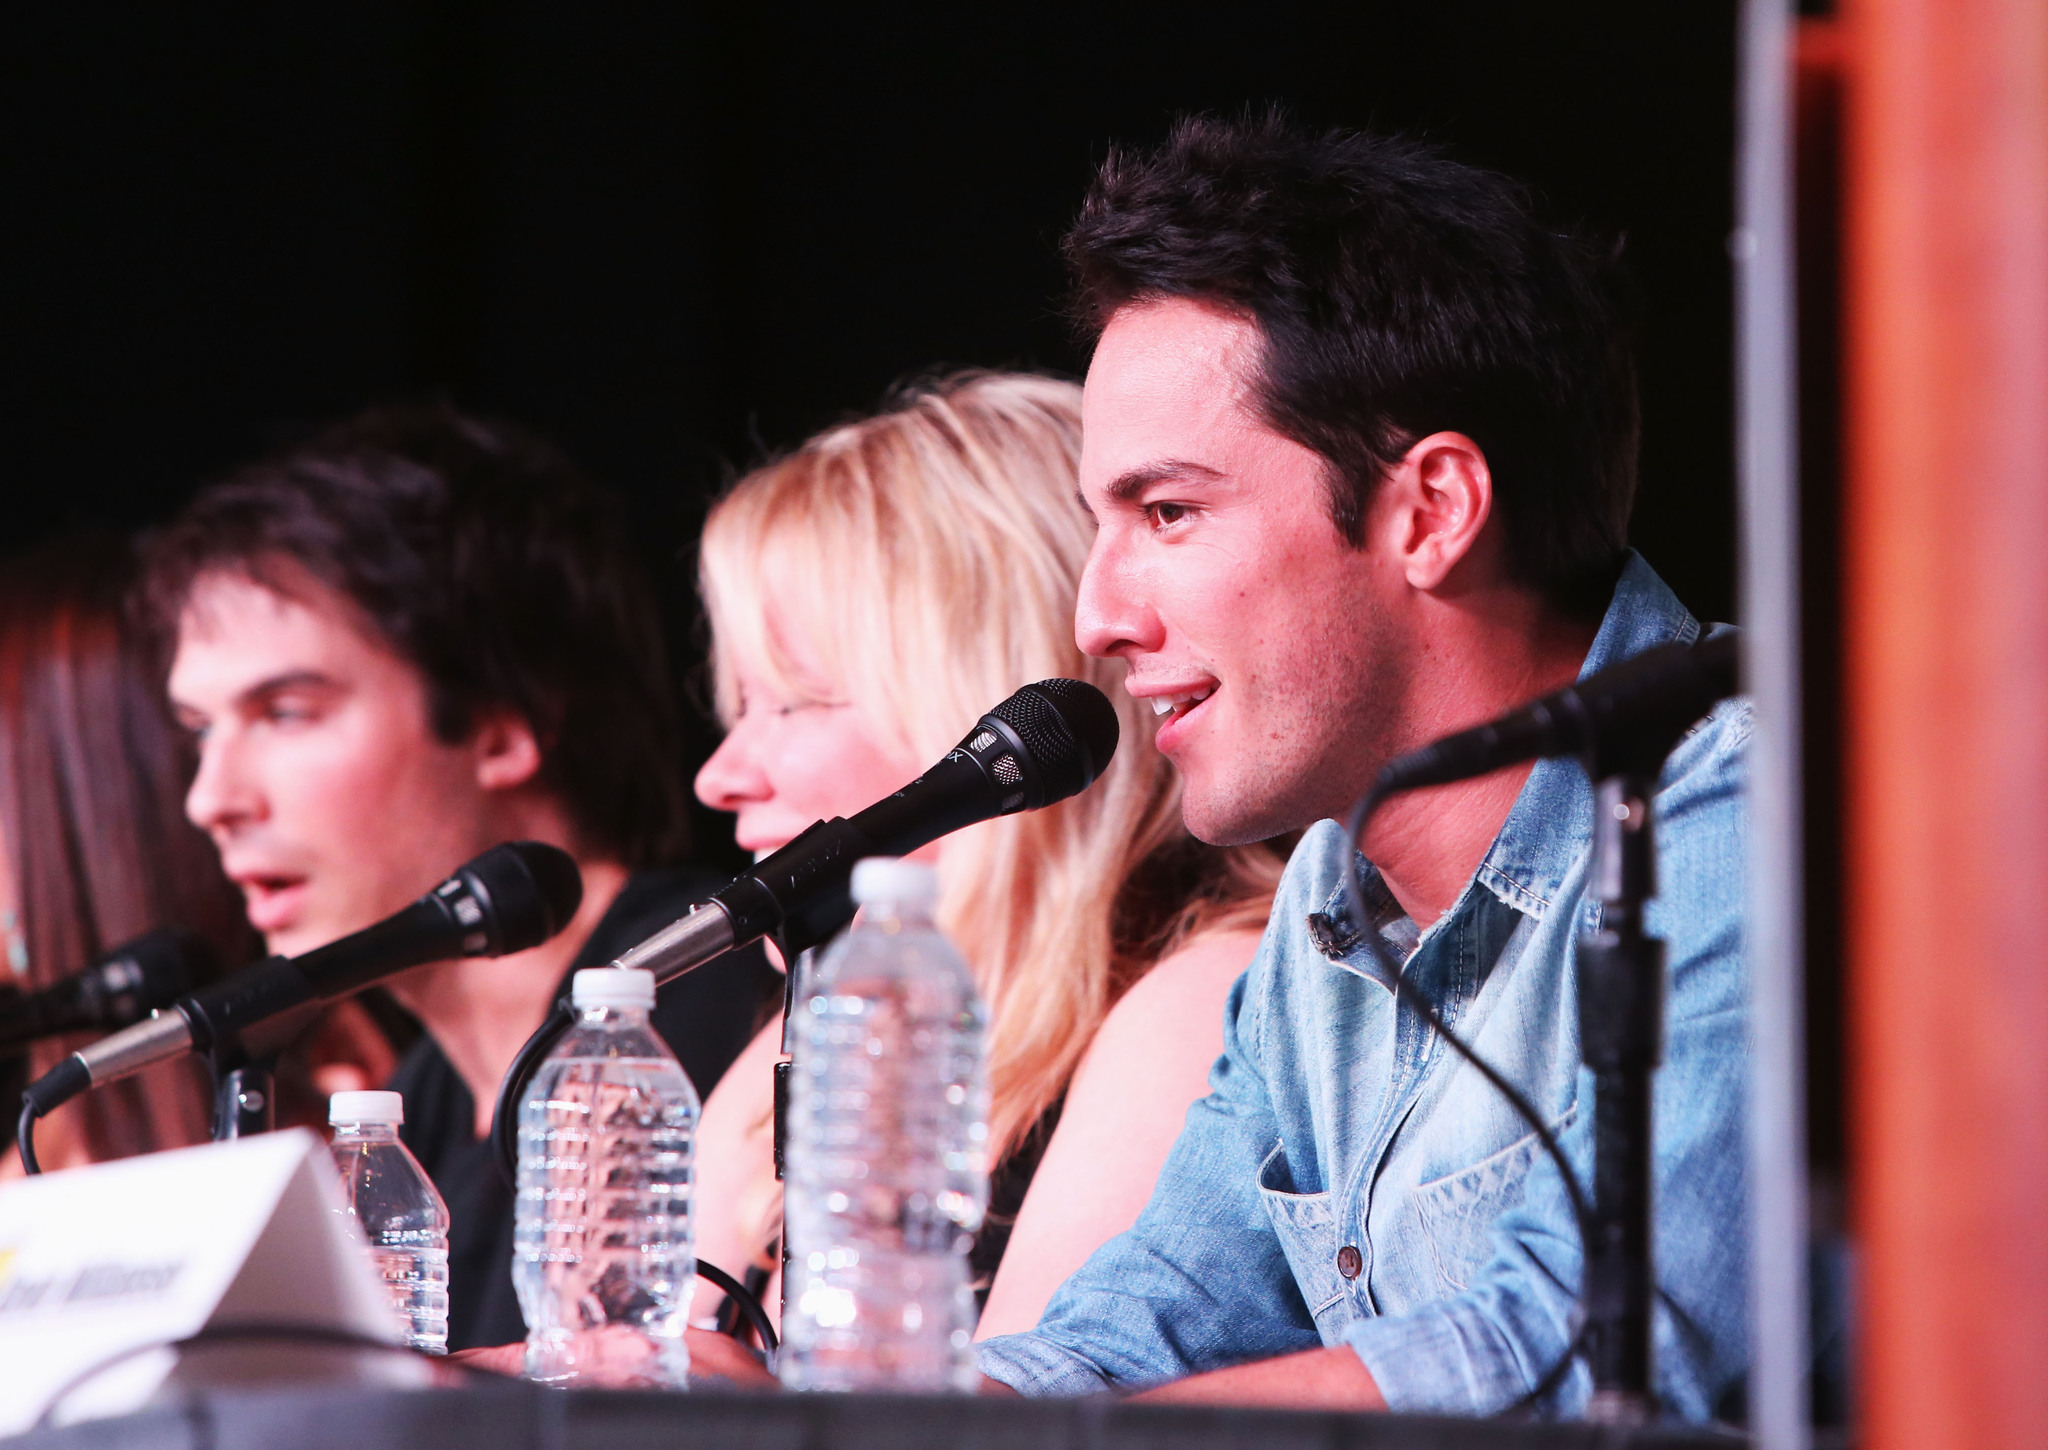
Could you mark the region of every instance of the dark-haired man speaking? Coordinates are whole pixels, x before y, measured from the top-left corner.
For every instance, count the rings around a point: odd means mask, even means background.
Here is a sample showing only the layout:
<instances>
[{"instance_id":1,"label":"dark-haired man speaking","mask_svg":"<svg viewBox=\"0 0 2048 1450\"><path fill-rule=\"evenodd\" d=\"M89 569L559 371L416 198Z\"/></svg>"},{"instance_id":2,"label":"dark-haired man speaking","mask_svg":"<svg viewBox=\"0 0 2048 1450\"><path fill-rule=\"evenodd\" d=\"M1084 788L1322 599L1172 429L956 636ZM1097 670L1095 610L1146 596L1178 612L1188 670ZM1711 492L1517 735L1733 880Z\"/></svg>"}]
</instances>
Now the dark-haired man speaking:
<instances>
[{"instance_id":1,"label":"dark-haired man speaking","mask_svg":"<svg viewBox=\"0 0 2048 1450\"><path fill-rule=\"evenodd\" d=\"M1030 1394L1152 1387L1165 1397L1471 1413L1498 1412L1534 1390L1574 1337L1582 1253L1563 1189L1527 1125L1380 980L1362 934L1377 931L1447 1023L1513 1079L1559 1131L1582 1178L1590 1169L1590 1082L1580 1074L1573 975L1574 937L1596 918L1587 889L1592 794L1576 763L1553 761L1395 800L1368 829L1363 921L1345 899L1343 815L1389 757L1700 626L1625 541L1637 452L1633 368L1608 258L1540 224L1515 186L1401 141L1303 132L1271 121L1186 123L1157 154L1111 158L1068 241L1084 318L1097 339L1086 388L1081 490L1100 527L1078 602L1077 635L1087 651L1127 661L1129 689L1169 713L1157 741L1181 771L1187 824L1207 841L1243 842L1306 826L1259 953L1227 1005L1225 1048L1143 1215L1058 1291L1037 1330L984 1343L983 1371ZM1655 1085L1658 1394L1679 1415L1709 1417L1743 1371L1741 784L1748 710L1731 702L1698 728L1668 761L1657 797L1662 890L1650 926L1669 943L1667 1058ZM1551 1392L1551 1409L1572 1413L1588 1394L1582 1368Z\"/></svg>"},{"instance_id":2,"label":"dark-haired man speaking","mask_svg":"<svg viewBox=\"0 0 2048 1450\"><path fill-rule=\"evenodd\" d=\"M512 1201L484 1137L499 1080L575 967L601 965L680 915L718 882L669 869L677 849L683 784L658 613L615 502L552 450L516 431L437 408L382 411L356 419L203 492L154 544L150 592L177 645L168 688L177 714L198 736L200 761L187 813L211 835L271 951L294 956L369 925L410 902L464 861L504 839L543 839L574 854L585 880L581 911L561 936L527 953L425 966L395 980L391 990L427 1030L391 1084L406 1095L405 1137L451 1206L451 1349L523 1339L511 1277ZM740 952L668 985L654 1015L701 1094L707 1093L752 1034L779 980L757 952Z\"/></svg>"}]
</instances>

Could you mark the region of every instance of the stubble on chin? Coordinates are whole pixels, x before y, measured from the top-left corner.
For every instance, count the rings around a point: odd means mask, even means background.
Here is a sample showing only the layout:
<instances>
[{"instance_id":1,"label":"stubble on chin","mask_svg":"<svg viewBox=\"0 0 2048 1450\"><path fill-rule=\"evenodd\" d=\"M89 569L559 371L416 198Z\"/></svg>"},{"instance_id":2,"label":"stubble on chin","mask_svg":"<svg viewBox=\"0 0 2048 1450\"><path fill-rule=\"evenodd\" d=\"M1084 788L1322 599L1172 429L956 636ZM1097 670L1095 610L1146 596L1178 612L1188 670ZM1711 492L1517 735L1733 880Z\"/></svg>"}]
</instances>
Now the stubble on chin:
<instances>
[{"instance_id":1,"label":"stubble on chin","mask_svg":"<svg viewBox=\"0 0 2048 1450\"><path fill-rule=\"evenodd\" d=\"M1219 847L1252 844L1306 828L1324 819L1344 820L1389 754L1385 746L1401 674L1394 668L1360 672L1348 688L1256 732L1273 742L1265 751L1240 750L1198 778L1183 775L1182 809L1185 825L1196 838Z\"/></svg>"},{"instance_id":2,"label":"stubble on chin","mask_svg":"<svg viewBox=\"0 0 2048 1450\"><path fill-rule=\"evenodd\" d=\"M1189 833L1209 845L1224 847L1254 844L1306 826L1323 814L1312 806L1303 773L1287 772L1240 761L1239 768L1200 782L1183 781L1182 816Z\"/></svg>"}]
</instances>

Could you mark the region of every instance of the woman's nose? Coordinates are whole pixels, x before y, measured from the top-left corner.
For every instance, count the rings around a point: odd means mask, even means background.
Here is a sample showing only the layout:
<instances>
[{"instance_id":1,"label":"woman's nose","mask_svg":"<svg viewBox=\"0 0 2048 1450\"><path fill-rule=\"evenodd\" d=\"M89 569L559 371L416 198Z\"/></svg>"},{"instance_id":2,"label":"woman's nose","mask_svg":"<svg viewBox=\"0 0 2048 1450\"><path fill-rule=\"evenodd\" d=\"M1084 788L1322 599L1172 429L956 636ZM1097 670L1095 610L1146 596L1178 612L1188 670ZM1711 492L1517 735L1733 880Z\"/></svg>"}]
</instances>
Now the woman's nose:
<instances>
[{"instance_id":1,"label":"woman's nose","mask_svg":"<svg viewBox=\"0 0 2048 1450\"><path fill-rule=\"evenodd\" d=\"M743 720L730 731L695 777L695 792L699 800L712 810L736 812L742 805L762 801L773 795L772 785L758 758L752 728Z\"/></svg>"}]
</instances>

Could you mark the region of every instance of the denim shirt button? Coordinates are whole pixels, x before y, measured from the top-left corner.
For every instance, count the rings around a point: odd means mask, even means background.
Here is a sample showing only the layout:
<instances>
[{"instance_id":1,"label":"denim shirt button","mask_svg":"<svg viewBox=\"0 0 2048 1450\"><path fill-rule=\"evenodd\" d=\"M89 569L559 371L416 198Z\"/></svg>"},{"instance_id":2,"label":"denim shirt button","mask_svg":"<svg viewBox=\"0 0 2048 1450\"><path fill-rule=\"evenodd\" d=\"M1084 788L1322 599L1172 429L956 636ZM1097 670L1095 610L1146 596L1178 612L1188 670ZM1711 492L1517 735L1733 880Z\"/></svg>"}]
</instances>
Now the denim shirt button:
<instances>
[{"instance_id":1,"label":"denim shirt button","mask_svg":"<svg viewBox=\"0 0 2048 1450\"><path fill-rule=\"evenodd\" d=\"M1362 1266L1362 1256L1358 1247L1346 1245L1340 1248L1336 1256L1336 1261L1339 1272L1347 1280L1355 1279L1360 1273Z\"/></svg>"}]
</instances>

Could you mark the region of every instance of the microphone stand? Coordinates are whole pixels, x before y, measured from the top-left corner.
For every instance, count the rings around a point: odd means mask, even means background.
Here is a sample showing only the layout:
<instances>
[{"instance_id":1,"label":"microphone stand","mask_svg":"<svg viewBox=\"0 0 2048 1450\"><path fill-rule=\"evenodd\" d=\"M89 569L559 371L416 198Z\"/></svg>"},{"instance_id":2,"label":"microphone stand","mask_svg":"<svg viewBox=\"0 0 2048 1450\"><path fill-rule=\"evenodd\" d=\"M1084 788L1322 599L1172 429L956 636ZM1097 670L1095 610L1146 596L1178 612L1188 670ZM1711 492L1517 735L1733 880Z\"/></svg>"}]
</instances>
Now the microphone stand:
<instances>
[{"instance_id":1,"label":"microphone stand","mask_svg":"<svg viewBox=\"0 0 2048 1450\"><path fill-rule=\"evenodd\" d=\"M213 1142L224 1142L276 1130L276 1071L279 1054L309 1028L320 1010L317 1001L309 1000L240 1028L223 1023L222 1033L204 1055L214 1086Z\"/></svg>"},{"instance_id":2,"label":"microphone stand","mask_svg":"<svg viewBox=\"0 0 2048 1450\"><path fill-rule=\"evenodd\" d=\"M276 1130L275 1071L283 1039L273 1027L253 1049L239 1032L229 1032L204 1054L214 1088L212 1142L225 1142ZM284 1020L296 1023L304 1022L304 1011L287 1014ZM252 1024L252 1032L263 1032L261 1025Z\"/></svg>"},{"instance_id":3,"label":"microphone stand","mask_svg":"<svg viewBox=\"0 0 2048 1450\"><path fill-rule=\"evenodd\" d=\"M1587 1417L1608 1424L1644 1424L1653 1412L1652 1078L1661 1058L1665 943L1645 934L1644 906L1655 891L1654 830L1650 812L1656 768L1629 767L1598 775L1602 765L1589 758L1586 771L1596 784L1592 891L1602 908L1599 927L1578 937L1577 990L1582 1063L1594 1074L1594 1180L1584 1276L1585 1348L1594 1387Z\"/></svg>"},{"instance_id":4,"label":"microphone stand","mask_svg":"<svg viewBox=\"0 0 2048 1450\"><path fill-rule=\"evenodd\" d=\"M809 971L814 955L814 948L792 954L778 941L778 950L783 952L785 975L781 1045L782 1057L774 1066L772 1133L774 1177L778 1183L785 1183L788 1139L788 1117L794 1051L793 1015L799 978ZM781 1319L787 1324L790 1254L786 1192L785 1188L784 1211L779 1239Z\"/></svg>"},{"instance_id":5,"label":"microphone stand","mask_svg":"<svg viewBox=\"0 0 2048 1450\"><path fill-rule=\"evenodd\" d=\"M1394 793L1473 777L1520 761L1577 754L1595 795L1591 892L1601 907L1599 926L1577 937L1576 975L1581 1061L1594 1076L1592 1204L1584 1207L1570 1165L1555 1155L1584 1231L1583 1326L1529 1400L1540 1399L1579 1352L1586 1356L1594 1387L1587 1417L1609 1424L1643 1424L1654 1411L1653 1313L1656 1292L1653 1250L1653 1076L1662 1056L1665 943L1646 934L1645 908L1656 889L1652 800L1663 762L1701 718L1737 689L1737 636L1731 632L1694 643L1660 645L1480 726L1454 733L1389 762L1351 816L1350 835L1356 843L1373 811ZM1435 1029L1506 1095L1550 1147L1546 1128L1505 1083L1439 1022Z\"/></svg>"},{"instance_id":6,"label":"microphone stand","mask_svg":"<svg viewBox=\"0 0 2048 1450\"><path fill-rule=\"evenodd\" d=\"M213 1057L210 1064L215 1083L212 1141L221 1142L273 1131L275 1127L275 1056L245 1061L242 1065L223 1071L224 1059Z\"/></svg>"}]
</instances>

